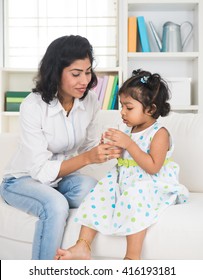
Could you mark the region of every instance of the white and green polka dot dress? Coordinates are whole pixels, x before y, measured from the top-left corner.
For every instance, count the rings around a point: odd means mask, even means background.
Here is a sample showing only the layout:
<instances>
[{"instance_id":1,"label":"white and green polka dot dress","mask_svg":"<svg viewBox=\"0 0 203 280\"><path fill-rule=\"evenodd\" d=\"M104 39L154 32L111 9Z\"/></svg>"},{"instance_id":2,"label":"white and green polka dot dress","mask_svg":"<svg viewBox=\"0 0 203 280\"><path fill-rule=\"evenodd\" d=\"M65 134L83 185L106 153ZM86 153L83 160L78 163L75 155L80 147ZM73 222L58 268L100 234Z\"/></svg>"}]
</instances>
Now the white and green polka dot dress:
<instances>
[{"instance_id":1,"label":"white and green polka dot dress","mask_svg":"<svg viewBox=\"0 0 203 280\"><path fill-rule=\"evenodd\" d=\"M128 162L132 162L132 158L126 150L121 161L121 166L115 166L104 178L100 180L83 201L76 214L75 221L92 228L106 235L129 235L141 231L156 222L161 212L170 205L178 203L186 203L188 196L188 191L185 186L181 185L178 180L179 168L177 164L170 159L173 151L173 145L171 142L171 147L167 154L164 165L158 173L154 175L150 175L137 165L133 166L128 166ZM149 152L151 141L155 133L163 126L156 121L152 126L141 132L130 134L129 127L126 131L145 153Z\"/></svg>"}]
</instances>

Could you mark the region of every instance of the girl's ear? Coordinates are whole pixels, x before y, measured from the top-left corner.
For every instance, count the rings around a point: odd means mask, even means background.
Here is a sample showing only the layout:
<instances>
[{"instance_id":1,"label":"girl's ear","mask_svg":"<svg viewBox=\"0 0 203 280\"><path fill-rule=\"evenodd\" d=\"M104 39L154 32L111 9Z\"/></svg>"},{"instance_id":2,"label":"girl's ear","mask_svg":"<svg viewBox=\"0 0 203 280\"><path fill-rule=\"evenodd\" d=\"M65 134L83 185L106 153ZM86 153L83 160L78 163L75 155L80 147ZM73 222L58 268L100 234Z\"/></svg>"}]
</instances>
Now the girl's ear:
<instances>
[{"instance_id":1,"label":"girl's ear","mask_svg":"<svg viewBox=\"0 0 203 280\"><path fill-rule=\"evenodd\" d=\"M155 104L154 105L153 103L151 107L147 107L145 113L151 116L156 112L157 108Z\"/></svg>"}]
</instances>

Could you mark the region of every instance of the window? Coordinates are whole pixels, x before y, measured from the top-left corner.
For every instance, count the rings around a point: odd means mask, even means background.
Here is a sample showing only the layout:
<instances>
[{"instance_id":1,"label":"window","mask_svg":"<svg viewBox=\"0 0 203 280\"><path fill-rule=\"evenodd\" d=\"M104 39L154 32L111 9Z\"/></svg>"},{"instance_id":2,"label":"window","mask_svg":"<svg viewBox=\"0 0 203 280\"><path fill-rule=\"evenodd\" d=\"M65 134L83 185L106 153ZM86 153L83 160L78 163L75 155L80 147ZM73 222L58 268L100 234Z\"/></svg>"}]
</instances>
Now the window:
<instances>
[{"instance_id":1,"label":"window","mask_svg":"<svg viewBox=\"0 0 203 280\"><path fill-rule=\"evenodd\" d=\"M5 15L4 22L5 27L4 32L4 38L5 52L4 50L5 67L20 68L37 68L40 60L50 42L63 35L78 34L87 38L93 46L97 66L102 68L105 67L113 67L117 66L117 18L118 0L29 0L6 0L4 4Z\"/></svg>"},{"instance_id":2,"label":"window","mask_svg":"<svg viewBox=\"0 0 203 280\"><path fill-rule=\"evenodd\" d=\"M3 65L3 4L2 0L0 0L0 43L1 41L0 46L0 67L4 66Z\"/></svg>"}]
</instances>

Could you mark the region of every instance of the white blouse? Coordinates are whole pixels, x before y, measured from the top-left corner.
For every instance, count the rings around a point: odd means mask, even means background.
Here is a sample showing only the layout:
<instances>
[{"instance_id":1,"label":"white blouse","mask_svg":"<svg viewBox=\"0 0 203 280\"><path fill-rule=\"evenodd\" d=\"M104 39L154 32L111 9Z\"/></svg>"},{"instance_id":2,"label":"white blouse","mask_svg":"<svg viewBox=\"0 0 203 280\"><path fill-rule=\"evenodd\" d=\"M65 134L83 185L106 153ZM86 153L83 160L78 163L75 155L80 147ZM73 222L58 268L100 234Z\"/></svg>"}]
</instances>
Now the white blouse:
<instances>
[{"instance_id":1,"label":"white blouse","mask_svg":"<svg viewBox=\"0 0 203 280\"><path fill-rule=\"evenodd\" d=\"M20 118L21 134L20 143L17 151L5 171L4 176L13 176L17 178L24 176L29 176L43 183L50 184L54 182L58 175L62 161L72 157L77 153L81 153L90 149L99 143L100 137L97 132L98 124L98 114L100 107L97 96L93 91L90 91L84 100L75 99L73 107L68 117L67 117L64 109L58 99L54 99L50 104L45 103L41 98L41 95L34 93L30 93L21 104L20 111Z\"/></svg>"}]
</instances>

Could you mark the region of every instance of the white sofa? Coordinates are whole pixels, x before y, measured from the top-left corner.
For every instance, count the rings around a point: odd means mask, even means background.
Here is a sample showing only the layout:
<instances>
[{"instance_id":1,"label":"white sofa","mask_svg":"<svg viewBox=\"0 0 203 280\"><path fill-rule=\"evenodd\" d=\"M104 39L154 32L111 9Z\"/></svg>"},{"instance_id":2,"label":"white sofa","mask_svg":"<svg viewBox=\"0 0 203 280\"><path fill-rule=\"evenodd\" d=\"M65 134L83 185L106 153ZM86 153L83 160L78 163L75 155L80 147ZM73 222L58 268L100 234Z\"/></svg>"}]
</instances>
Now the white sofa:
<instances>
[{"instance_id":1,"label":"white sofa","mask_svg":"<svg viewBox=\"0 0 203 280\"><path fill-rule=\"evenodd\" d=\"M174 158L181 166L180 181L187 186L190 192L189 202L187 204L170 206L161 216L157 223L149 228L144 242L142 254L142 259L203 259L203 168L202 164L203 154L203 116L195 114L185 114L171 113L170 116L161 119L171 132L175 141L175 147ZM8 205L0 198L0 259L31 259L32 242L35 225L37 218L16 209ZM124 255L126 244L125 237L119 237L105 236L98 234L92 245L93 259L122 259ZM0 137L0 178L2 175L2 170L17 144L18 135L2 134ZM68 221L63 241L63 247L67 248L76 242L80 227L73 220L75 210L71 210L71 214ZM103 176L108 169L115 163L113 160L106 164L89 166L83 170L86 174L90 174L98 179ZM111 123L113 124L121 121L119 112L115 111L102 111L100 115L100 124Z\"/></svg>"}]
</instances>

